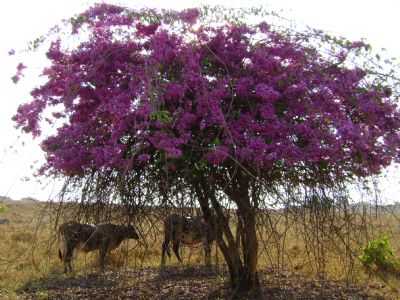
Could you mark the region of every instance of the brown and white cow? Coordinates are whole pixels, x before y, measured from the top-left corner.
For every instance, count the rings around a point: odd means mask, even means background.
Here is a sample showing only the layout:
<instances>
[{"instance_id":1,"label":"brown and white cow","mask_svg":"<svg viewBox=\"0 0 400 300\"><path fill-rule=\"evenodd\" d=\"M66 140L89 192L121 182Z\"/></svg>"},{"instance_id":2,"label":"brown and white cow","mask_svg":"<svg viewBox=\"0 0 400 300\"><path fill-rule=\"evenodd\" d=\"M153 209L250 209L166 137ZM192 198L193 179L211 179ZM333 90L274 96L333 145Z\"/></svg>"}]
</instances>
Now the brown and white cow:
<instances>
[{"instance_id":1,"label":"brown and white cow","mask_svg":"<svg viewBox=\"0 0 400 300\"><path fill-rule=\"evenodd\" d=\"M173 250L178 260L182 262L179 252L180 245L187 246L198 246L199 244L203 244L205 255L205 262L206 266L211 266L211 247L216 238L215 232L211 226L207 224L202 216L191 217L187 217L175 214L171 214L164 221L164 241L162 245L161 268L165 267L165 254L167 253L170 258L170 243L172 243Z\"/></svg>"}]
</instances>

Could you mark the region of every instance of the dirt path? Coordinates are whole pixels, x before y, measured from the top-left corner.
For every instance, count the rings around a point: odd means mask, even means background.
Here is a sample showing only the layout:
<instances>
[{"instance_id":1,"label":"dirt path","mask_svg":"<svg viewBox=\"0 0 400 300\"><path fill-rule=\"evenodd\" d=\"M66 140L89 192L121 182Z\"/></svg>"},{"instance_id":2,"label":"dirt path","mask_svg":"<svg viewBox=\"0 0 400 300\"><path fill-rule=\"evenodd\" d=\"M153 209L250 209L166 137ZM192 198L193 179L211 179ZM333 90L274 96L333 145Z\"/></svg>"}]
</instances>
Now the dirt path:
<instances>
[{"instance_id":1,"label":"dirt path","mask_svg":"<svg viewBox=\"0 0 400 300\"><path fill-rule=\"evenodd\" d=\"M223 274L209 271L202 268L177 268L171 267L166 269L164 273L160 274L158 269L148 268L115 272L110 271L103 274L90 274L83 276L68 277L59 275L43 280L30 283L19 291L22 299L113 299L148 299L152 300L165 299L187 300L192 299L228 299L229 290L225 283ZM353 286L347 286L342 283L327 281L319 281L307 279L299 275L287 273L278 273L264 270L261 274L263 288L262 293L264 299L301 300L311 299L328 300L344 299L353 300L381 300L396 299L377 295L368 290Z\"/></svg>"}]
</instances>

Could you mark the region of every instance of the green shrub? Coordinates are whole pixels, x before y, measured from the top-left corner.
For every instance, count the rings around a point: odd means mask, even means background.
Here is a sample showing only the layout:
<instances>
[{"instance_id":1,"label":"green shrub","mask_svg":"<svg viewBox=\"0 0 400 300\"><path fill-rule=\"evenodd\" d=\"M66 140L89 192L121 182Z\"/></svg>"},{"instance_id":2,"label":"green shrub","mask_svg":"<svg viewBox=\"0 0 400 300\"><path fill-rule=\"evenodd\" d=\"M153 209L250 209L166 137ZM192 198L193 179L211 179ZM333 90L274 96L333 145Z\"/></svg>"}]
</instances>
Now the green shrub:
<instances>
[{"instance_id":1,"label":"green shrub","mask_svg":"<svg viewBox=\"0 0 400 300\"><path fill-rule=\"evenodd\" d=\"M382 271L386 271L398 273L400 270L400 262L394 255L387 236L383 236L369 242L367 246L363 250L362 255L358 257L362 263L366 268L370 269L375 266L378 270Z\"/></svg>"},{"instance_id":2,"label":"green shrub","mask_svg":"<svg viewBox=\"0 0 400 300\"><path fill-rule=\"evenodd\" d=\"M0 213L3 213L7 211L7 207L3 204L0 204Z\"/></svg>"}]
</instances>

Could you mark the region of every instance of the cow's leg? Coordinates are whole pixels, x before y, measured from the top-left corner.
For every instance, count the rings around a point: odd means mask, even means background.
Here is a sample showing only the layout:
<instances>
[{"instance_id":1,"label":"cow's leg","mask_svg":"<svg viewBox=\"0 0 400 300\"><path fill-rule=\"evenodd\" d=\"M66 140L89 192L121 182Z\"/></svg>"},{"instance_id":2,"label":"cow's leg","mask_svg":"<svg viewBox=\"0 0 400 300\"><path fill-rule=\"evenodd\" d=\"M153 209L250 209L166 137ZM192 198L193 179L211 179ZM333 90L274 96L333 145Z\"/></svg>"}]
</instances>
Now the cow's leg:
<instances>
[{"instance_id":1,"label":"cow's leg","mask_svg":"<svg viewBox=\"0 0 400 300\"><path fill-rule=\"evenodd\" d=\"M179 250L180 242L179 240L174 240L173 243L173 250L176 256L180 263L182 263L182 260L179 254Z\"/></svg>"},{"instance_id":2,"label":"cow's leg","mask_svg":"<svg viewBox=\"0 0 400 300\"><path fill-rule=\"evenodd\" d=\"M170 258L169 245L169 239L165 239L162 245L161 263L161 267L162 269L165 265L165 254L167 253Z\"/></svg>"},{"instance_id":3,"label":"cow's leg","mask_svg":"<svg viewBox=\"0 0 400 300\"><path fill-rule=\"evenodd\" d=\"M212 243L208 240L207 240L203 241L203 242L205 257L205 264L207 267L211 267L211 247Z\"/></svg>"},{"instance_id":4,"label":"cow's leg","mask_svg":"<svg viewBox=\"0 0 400 300\"><path fill-rule=\"evenodd\" d=\"M68 269L69 271L68 272L72 273L73 271L72 264L72 260L69 260L67 263Z\"/></svg>"},{"instance_id":5,"label":"cow's leg","mask_svg":"<svg viewBox=\"0 0 400 300\"><path fill-rule=\"evenodd\" d=\"M191 263L192 252L192 248L190 246L189 248L188 263L189 266Z\"/></svg>"},{"instance_id":6,"label":"cow's leg","mask_svg":"<svg viewBox=\"0 0 400 300\"><path fill-rule=\"evenodd\" d=\"M69 245L67 244L65 248L66 251L65 252L63 256L64 264L64 271L65 273L72 272L72 262L75 245L69 244Z\"/></svg>"},{"instance_id":7,"label":"cow's leg","mask_svg":"<svg viewBox=\"0 0 400 300\"><path fill-rule=\"evenodd\" d=\"M100 247L99 252L100 268L101 272L104 272L105 268L106 258L108 250L108 243L104 242L105 243L102 243Z\"/></svg>"}]
</instances>

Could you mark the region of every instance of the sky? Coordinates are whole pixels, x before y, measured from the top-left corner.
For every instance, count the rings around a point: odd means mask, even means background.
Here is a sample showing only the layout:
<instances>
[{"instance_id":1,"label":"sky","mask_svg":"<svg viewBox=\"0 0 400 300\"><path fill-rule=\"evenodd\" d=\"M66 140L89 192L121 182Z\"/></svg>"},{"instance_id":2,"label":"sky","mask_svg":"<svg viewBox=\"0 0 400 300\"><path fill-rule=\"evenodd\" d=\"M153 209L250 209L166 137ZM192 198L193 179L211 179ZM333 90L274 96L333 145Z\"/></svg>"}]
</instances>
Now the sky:
<instances>
[{"instance_id":1,"label":"sky","mask_svg":"<svg viewBox=\"0 0 400 300\"><path fill-rule=\"evenodd\" d=\"M0 12L0 85L2 91L0 117L0 196L6 196L16 199L31 197L42 200L55 199L62 184L51 179L33 177L34 171L43 163L44 158L39 146L40 140L35 140L15 129L11 118L20 104L30 100L29 91L40 83L40 79L32 75L41 70L46 63L41 54L8 56L9 49L16 49L17 53L26 46L29 41L47 32L49 28L59 23L61 19L68 18L84 10L92 4L100 1L64 0L15 0L3 2ZM294 24L301 26L306 25L354 40L364 39L376 49L385 48L389 56L400 58L400 41L398 32L400 21L398 14L400 10L400 0L363 1L339 0L332 1L310 0L251 0L243 1L231 0L197 1L193 0L167 1L155 0L149 1L137 0L121 1L103 1L109 3L137 7L171 8L178 9L200 6L204 4L236 7L263 6L278 12L285 17L294 20ZM400 192L400 178L396 167L391 167L384 178L380 180L381 197L384 202L400 201L396 199ZM27 79L16 85L9 79L15 74L15 67L21 60L28 63Z\"/></svg>"}]
</instances>

